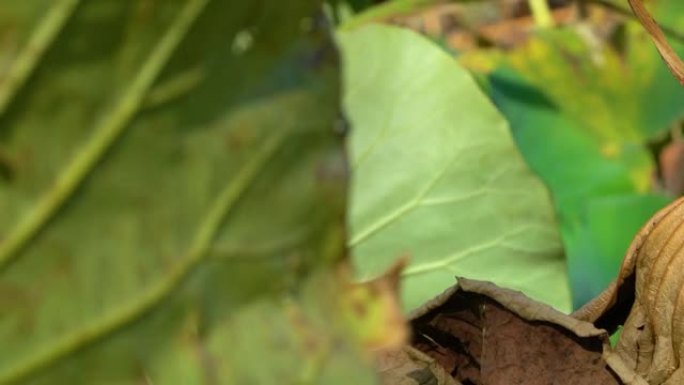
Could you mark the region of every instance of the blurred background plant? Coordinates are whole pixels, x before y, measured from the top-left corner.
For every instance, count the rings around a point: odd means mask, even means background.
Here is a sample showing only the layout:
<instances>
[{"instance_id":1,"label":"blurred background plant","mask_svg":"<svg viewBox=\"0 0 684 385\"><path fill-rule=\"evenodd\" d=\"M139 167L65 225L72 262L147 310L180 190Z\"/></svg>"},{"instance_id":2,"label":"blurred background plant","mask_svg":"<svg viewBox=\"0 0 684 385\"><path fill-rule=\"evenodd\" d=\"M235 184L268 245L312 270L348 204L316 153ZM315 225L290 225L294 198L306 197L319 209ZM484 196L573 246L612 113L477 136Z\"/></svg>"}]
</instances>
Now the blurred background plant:
<instances>
[{"instance_id":1,"label":"blurred background plant","mask_svg":"<svg viewBox=\"0 0 684 385\"><path fill-rule=\"evenodd\" d=\"M602 290L615 275L629 242L648 217L684 191L684 145L681 133L684 114L684 90L671 76L646 33L635 19L625 1L599 0L573 1L562 0L432 1L421 0L369 1L338 1L330 1L330 8L342 31L357 29L372 23L394 24L417 31L432 40L453 56L478 79L479 84L509 123L518 148L528 164L546 185L551 194L561 234L574 307L581 305ZM684 34L678 26L684 25L684 4L676 0L658 0L647 3L677 51L684 49Z\"/></svg>"}]
</instances>

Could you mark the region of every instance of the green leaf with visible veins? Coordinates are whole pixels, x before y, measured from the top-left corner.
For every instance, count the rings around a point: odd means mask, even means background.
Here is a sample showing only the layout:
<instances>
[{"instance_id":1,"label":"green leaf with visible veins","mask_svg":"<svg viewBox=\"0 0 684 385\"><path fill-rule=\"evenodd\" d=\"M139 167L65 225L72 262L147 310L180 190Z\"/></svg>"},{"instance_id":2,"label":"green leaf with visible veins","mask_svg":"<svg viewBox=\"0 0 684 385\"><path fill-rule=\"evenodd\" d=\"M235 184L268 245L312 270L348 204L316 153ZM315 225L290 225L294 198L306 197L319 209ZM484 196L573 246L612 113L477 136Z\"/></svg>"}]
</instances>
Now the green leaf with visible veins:
<instances>
[{"instance_id":1,"label":"green leaf with visible veins","mask_svg":"<svg viewBox=\"0 0 684 385\"><path fill-rule=\"evenodd\" d=\"M338 322L334 306L325 317L312 310L321 302L335 303L336 291L322 290L319 297L307 295L302 285L314 276L334 276L333 267L343 259L346 194L346 163L338 127L339 102L337 53L316 2L181 0L53 1L7 2L0 9L0 48L0 361L0 384L228 384L237 383L272 384L274 377L281 381L327 378L339 361L356 368L360 384L374 383L353 342L334 343L322 354L296 333L298 324L284 319L278 330L268 323L248 322L254 315L280 317L294 307L310 322ZM337 341L349 332L342 326L317 333L322 341ZM250 355L237 349L250 344ZM278 349L263 343L266 335Z\"/></svg>"},{"instance_id":2,"label":"green leaf with visible veins","mask_svg":"<svg viewBox=\"0 0 684 385\"><path fill-rule=\"evenodd\" d=\"M428 40L410 31L387 26L372 26L340 34L346 68L345 83L346 87L345 106L353 128L350 144L353 171L350 245L358 268L364 276L371 276L381 271L400 255L410 255L411 264L404 274L404 302L407 309L412 309L454 284L454 276L489 280L503 286L521 290L532 297L565 310L570 308L568 281L558 230L548 193L540 182L530 171L517 151L506 122L482 93L468 73L450 56Z\"/></svg>"}]
</instances>

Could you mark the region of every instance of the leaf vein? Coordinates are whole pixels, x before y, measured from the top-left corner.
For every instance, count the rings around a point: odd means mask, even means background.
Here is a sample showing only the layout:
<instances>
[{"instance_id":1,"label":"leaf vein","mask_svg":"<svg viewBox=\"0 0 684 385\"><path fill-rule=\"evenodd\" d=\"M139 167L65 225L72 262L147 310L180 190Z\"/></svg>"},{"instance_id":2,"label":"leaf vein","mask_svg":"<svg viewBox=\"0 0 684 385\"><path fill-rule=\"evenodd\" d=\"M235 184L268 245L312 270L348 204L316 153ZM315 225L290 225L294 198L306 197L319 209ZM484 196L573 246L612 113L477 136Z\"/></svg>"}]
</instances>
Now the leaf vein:
<instances>
[{"instance_id":1,"label":"leaf vein","mask_svg":"<svg viewBox=\"0 0 684 385\"><path fill-rule=\"evenodd\" d=\"M64 26L73 14L80 0L63 0L54 5L48 12L46 16L41 20L24 48L13 62L7 74L0 84L0 116L2 116L10 104L17 93L22 87L37 67L41 59L63 29Z\"/></svg>"},{"instance_id":2,"label":"leaf vein","mask_svg":"<svg viewBox=\"0 0 684 385\"><path fill-rule=\"evenodd\" d=\"M402 216L416 207L419 206L421 201L438 182L446 175L447 171L450 167L458 158L460 151L456 150L452 156L444 165L417 195L409 201L397 209L373 224L364 231L360 232L357 236L351 238L349 245L352 247L381 230Z\"/></svg>"},{"instance_id":3,"label":"leaf vein","mask_svg":"<svg viewBox=\"0 0 684 385\"><path fill-rule=\"evenodd\" d=\"M178 18L162 38L145 62L133 82L120 97L110 113L95 127L94 134L75 155L71 161L56 178L53 184L38 200L34 206L12 229L0 245L0 271L7 267L11 261L15 259L24 247L47 223L77 189L107 151L126 129L130 120L141 106L148 91L171 56L208 0L195 0L189 2Z\"/></svg>"}]
</instances>

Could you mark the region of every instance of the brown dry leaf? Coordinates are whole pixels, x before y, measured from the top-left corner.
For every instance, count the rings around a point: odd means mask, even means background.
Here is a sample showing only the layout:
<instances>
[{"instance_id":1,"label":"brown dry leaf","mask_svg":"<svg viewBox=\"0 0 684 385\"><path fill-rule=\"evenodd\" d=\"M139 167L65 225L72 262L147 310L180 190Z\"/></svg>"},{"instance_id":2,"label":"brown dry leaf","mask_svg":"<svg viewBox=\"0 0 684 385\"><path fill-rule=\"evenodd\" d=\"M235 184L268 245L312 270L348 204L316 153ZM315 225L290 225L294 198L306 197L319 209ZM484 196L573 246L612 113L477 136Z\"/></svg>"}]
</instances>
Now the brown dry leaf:
<instances>
[{"instance_id":1,"label":"brown dry leaf","mask_svg":"<svg viewBox=\"0 0 684 385\"><path fill-rule=\"evenodd\" d=\"M414 337L412 345L435 360L458 381L464 384L507 385L564 384L623 384L608 367L602 356L604 349L609 349L607 333L591 324L563 314L548 306L531 300L518 292L500 288L490 283L463 279L459 279L459 283L412 314L411 321Z\"/></svg>"},{"instance_id":2,"label":"brown dry leaf","mask_svg":"<svg viewBox=\"0 0 684 385\"><path fill-rule=\"evenodd\" d=\"M642 383L653 385L667 385L684 384L684 370L680 364L684 355L684 276L681 272L684 264L684 197L657 213L640 231L635 238L626 255L617 280L597 298L572 315L576 318L593 322L599 327L604 327L610 330L621 324L625 325L612 358L620 357L622 362L615 365L609 359L609 363L627 384L628 378L643 378Z\"/></svg>"},{"instance_id":3,"label":"brown dry leaf","mask_svg":"<svg viewBox=\"0 0 684 385\"><path fill-rule=\"evenodd\" d=\"M679 81L684 86L684 64L669 44L663 32L644 6L641 0L628 0L629 4L637 18L648 32L652 38L660 54L673 74Z\"/></svg>"},{"instance_id":4,"label":"brown dry leaf","mask_svg":"<svg viewBox=\"0 0 684 385\"><path fill-rule=\"evenodd\" d=\"M386 385L463 385L456 380L439 364L431 357L410 346L405 347L394 351L386 352L379 356L378 363L378 368L382 378L382 383Z\"/></svg>"}]
</instances>

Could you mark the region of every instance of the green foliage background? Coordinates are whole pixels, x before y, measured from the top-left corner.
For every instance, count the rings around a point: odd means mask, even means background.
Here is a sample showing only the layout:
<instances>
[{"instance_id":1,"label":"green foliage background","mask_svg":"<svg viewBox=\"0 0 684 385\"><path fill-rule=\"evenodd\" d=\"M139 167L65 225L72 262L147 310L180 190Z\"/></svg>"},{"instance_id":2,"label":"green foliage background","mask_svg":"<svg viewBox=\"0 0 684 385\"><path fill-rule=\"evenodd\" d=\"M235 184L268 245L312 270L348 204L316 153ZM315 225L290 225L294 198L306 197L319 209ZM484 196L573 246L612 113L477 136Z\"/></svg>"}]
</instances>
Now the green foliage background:
<instances>
[{"instance_id":1,"label":"green foliage background","mask_svg":"<svg viewBox=\"0 0 684 385\"><path fill-rule=\"evenodd\" d=\"M0 5L0 384L170 384L377 383L368 342L387 342L399 331L385 324L392 310L384 301L394 296L350 283L346 273L351 261L361 279L379 275L401 255L411 258L402 280L401 303L408 312L453 284L456 276L490 280L567 311L597 294L612 277L632 236L648 216L674 198L656 184L657 165L653 150L684 117L684 92L670 76L644 32L634 21L623 21L620 45L594 44L581 25L537 30L531 42L511 50L484 49L455 53L445 50L440 37L376 23L434 5L426 0L316 2L183 0L33 0ZM681 25L684 8L679 0L661 0L654 9L657 18L668 26Z\"/></svg>"}]
</instances>

